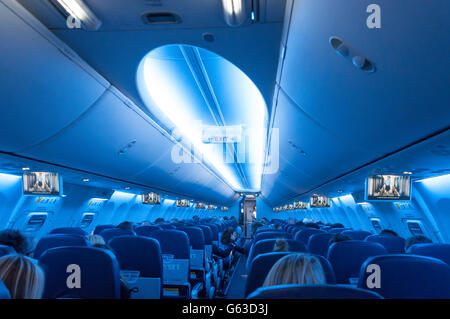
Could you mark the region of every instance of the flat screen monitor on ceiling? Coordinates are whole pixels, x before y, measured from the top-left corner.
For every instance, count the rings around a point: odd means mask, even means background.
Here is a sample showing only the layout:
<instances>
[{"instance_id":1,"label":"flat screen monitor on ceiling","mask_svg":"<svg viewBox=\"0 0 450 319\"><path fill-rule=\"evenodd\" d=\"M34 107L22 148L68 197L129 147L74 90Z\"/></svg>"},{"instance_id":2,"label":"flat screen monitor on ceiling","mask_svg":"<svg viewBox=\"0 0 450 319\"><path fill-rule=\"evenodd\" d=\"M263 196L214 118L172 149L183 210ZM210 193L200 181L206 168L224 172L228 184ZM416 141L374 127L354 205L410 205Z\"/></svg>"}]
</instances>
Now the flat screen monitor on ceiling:
<instances>
[{"instance_id":1,"label":"flat screen monitor on ceiling","mask_svg":"<svg viewBox=\"0 0 450 319\"><path fill-rule=\"evenodd\" d=\"M62 184L58 173L46 172L28 172L23 174L23 191L24 195L36 195L59 196L62 192Z\"/></svg>"},{"instance_id":2,"label":"flat screen monitor on ceiling","mask_svg":"<svg viewBox=\"0 0 450 319\"><path fill-rule=\"evenodd\" d=\"M147 204L151 205L160 204L160 194L154 193L151 193L147 194L143 194L142 197L142 202L143 204Z\"/></svg>"},{"instance_id":3,"label":"flat screen monitor on ceiling","mask_svg":"<svg viewBox=\"0 0 450 319\"><path fill-rule=\"evenodd\" d=\"M365 195L367 201L374 200L410 200L411 196L411 180L410 176L394 175L372 175L367 178L366 183L366 188Z\"/></svg>"},{"instance_id":4,"label":"flat screen monitor on ceiling","mask_svg":"<svg viewBox=\"0 0 450 319\"><path fill-rule=\"evenodd\" d=\"M330 198L325 196L311 196L310 201L310 207L313 208L329 208L330 206Z\"/></svg>"}]
</instances>

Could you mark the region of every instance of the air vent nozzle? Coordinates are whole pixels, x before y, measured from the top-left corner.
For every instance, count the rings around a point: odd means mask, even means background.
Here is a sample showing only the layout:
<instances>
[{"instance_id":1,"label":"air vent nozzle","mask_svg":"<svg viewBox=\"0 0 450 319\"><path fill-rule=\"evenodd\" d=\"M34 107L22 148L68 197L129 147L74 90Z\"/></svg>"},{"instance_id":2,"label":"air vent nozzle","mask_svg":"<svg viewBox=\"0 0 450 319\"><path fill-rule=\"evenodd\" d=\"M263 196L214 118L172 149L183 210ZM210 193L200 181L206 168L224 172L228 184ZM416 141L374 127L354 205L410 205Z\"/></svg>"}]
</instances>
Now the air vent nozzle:
<instances>
[{"instance_id":1,"label":"air vent nozzle","mask_svg":"<svg viewBox=\"0 0 450 319\"><path fill-rule=\"evenodd\" d=\"M180 16L176 14L168 12L154 12L150 13L147 13L142 16L143 20L145 24L153 25L166 24L178 24L182 21Z\"/></svg>"}]
</instances>

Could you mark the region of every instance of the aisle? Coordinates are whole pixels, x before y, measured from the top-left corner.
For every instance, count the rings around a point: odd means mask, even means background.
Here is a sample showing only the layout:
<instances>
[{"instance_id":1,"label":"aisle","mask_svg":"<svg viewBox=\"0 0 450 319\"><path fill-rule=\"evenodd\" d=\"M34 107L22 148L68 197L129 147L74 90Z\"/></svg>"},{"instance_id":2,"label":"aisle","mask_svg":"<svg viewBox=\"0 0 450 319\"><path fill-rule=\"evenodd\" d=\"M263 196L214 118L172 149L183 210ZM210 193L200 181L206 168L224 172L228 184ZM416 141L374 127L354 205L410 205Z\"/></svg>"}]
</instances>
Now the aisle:
<instances>
[{"instance_id":1,"label":"aisle","mask_svg":"<svg viewBox=\"0 0 450 319\"><path fill-rule=\"evenodd\" d=\"M244 294L246 278L246 262L247 258L243 255L239 260L233 277L231 281L231 282L226 299L244 299Z\"/></svg>"}]
</instances>

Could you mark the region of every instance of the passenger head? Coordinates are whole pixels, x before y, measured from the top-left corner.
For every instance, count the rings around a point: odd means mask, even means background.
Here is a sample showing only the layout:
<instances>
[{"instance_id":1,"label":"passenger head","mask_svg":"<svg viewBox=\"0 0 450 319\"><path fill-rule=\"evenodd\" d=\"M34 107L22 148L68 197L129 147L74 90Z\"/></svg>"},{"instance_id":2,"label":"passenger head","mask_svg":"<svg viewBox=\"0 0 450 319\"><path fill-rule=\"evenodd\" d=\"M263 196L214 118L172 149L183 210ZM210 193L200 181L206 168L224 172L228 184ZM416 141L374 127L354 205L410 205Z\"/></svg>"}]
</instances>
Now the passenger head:
<instances>
[{"instance_id":1,"label":"passenger head","mask_svg":"<svg viewBox=\"0 0 450 319\"><path fill-rule=\"evenodd\" d=\"M21 233L20 231L16 230L7 229L0 232L0 245L4 245L12 247L18 254L28 255L32 252L33 248L30 240Z\"/></svg>"},{"instance_id":2,"label":"passenger head","mask_svg":"<svg viewBox=\"0 0 450 319\"><path fill-rule=\"evenodd\" d=\"M279 224L275 224L274 227L274 229L280 229L280 225Z\"/></svg>"},{"instance_id":3,"label":"passenger head","mask_svg":"<svg viewBox=\"0 0 450 319\"><path fill-rule=\"evenodd\" d=\"M351 240L351 238L349 236L341 234L336 234L332 236L329 241L329 246L330 246L334 243L344 241Z\"/></svg>"},{"instance_id":4,"label":"passenger head","mask_svg":"<svg viewBox=\"0 0 450 319\"><path fill-rule=\"evenodd\" d=\"M141 226L150 226L151 224L151 222L150 222L146 220L147 221L143 221L141 224Z\"/></svg>"},{"instance_id":5,"label":"passenger head","mask_svg":"<svg viewBox=\"0 0 450 319\"><path fill-rule=\"evenodd\" d=\"M8 255L0 258L0 279L9 290L12 299L40 299L43 292L45 281L44 273L40 266L27 257L20 255Z\"/></svg>"},{"instance_id":6,"label":"passenger head","mask_svg":"<svg viewBox=\"0 0 450 319\"><path fill-rule=\"evenodd\" d=\"M105 244L105 242L102 236L98 235L90 235L89 234L88 239L91 245L100 244Z\"/></svg>"},{"instance_id":7,"label":"passenger head","mask_svg":"<svg viewBox=\"0 0 450 319\"><path fill-rule=\"evenodd\" d=\"M156 224L164 223L165 222L164 218L162 218L158 217L160 218L156 218L154 222Z\"/></svg>"},{"instance_id":8,"label":"passenger head","mask_svg":"<svg viewBox=\"0 0 450 319\"><path fill-rule=\"evenodd\" d=\"M424 243L432 243L432 241L428 238L424 236L420 235L419 236L415 236L408 238L405 242L405 250L408 250L412 245Z\"/></svg>"},{"instance_id":9,"label":"passenger head","mask_svg":"<svg viewBox=\"0 0 450 319\"><path fill-rule=\"evenodd\" d=\"M385 235L398 236L398 235L395 231L387 229L383 229L380 233L380 235Z\"/></svg>"},{"instance_id":10,"label":"passenger head","mask_svg":"<svg viewBox=\"0 0 450 319\"><path fill-rule=\"evenodd\" d=\"M289 251L289 245L287 241L283 238L277 238L273 250L273 252L285 252Z\"/></svg>"},{"instance_id":11,"label":"passenger head","mask_svg":"<svg viewBox=\"0 0 450 319\"><path fill-rule=\"evenodd\" d=\"M319 260L317 257L306 254L299 253L287 255L276 262L269 272L264 282L263 287L288 284L326 284L326 281L323 269Z\"/></svg>"},{"instance_id":12,"label":"passenger head","mask_svg":"<svg viewBox=\"0 0 450 319\"><path fill-rule=\"evenodd\" d=\"M225 245L228 245L235 241L237 237L237 235L236 231L232 228L227 228L222 234L221 239L221 243Z\"/></svg>"},{"instance_id":13,"label":"passenger head","mask_svg":"<svg viewBox=\"0 0 450 319\"><path fill-rule=\"evenodd\" d=\"M102 249L112 251L112 248L104 243L103 244L101 243L96 243L92 245L93 247Z\"/></svg>"},{"instance_id":14,"label":"passenger head","mask_svg":"<svg viewBox=\"0 0 450 319\"><path fill-rule=\"evenodd\" d=\"M333 224L329 227L332 228L344 228L344 225L340 223L336 223L334 224Z\"/></svg>"},{"instance_id":15,"label":"passenger head","mask_svg":"<svg viewBox=\"0 0 450 319\"><path fill-rule=\"evenodd\" d=\"M116 226L118 228L124 230L133 231L133 227L132 223L128 221L125 221L121 223Z\"/></svg>"},{"instance_id":16,"label":"passenger head","mask_svg":"<svg viewBox=\"0 0 450 319\"><path fill-rule=\"evenodd\" d=\"M315 223L309 222L310 223L306 223L305 226L306 227L318 229L320 229L319 225Z\"/></svg>"}]
</instances>

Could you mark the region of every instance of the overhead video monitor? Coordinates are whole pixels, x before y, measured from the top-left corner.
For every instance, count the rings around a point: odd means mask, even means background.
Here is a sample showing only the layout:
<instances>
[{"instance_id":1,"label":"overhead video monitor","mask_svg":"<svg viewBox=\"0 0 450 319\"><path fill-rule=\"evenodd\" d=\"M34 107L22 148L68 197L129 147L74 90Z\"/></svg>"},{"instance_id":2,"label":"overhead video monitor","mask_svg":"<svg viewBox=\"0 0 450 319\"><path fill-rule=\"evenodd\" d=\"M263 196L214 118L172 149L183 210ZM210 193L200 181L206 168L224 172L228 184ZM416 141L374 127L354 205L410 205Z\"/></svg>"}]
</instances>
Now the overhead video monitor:
<instances>
[{"instance_id":1,"label":"overhead video monitor","mask_svg":"<svg viewBox=\"0 0 450 319\"><path fill-rule=\"evenodd\" d=\"M40 195L55 196L59 196L61 193L62 184L58 173L46 172L28 172L23 174L23 191L24 195Z\"/></svg>"},{"instance_id":2,"label":"overhead video monitor","mask_svg":"<svg viewBox=\"0 0 450 319\"><path fill-rule=\"evenodd\" d=\"M177 200L176 202L176 206L179 207L189 207L190 205L190 201L185 199L181 199L183 200Z\"/></svg>"},{"instance_id":3,"label":"overhead video monitor","mask_svg":"<svg viewBox=\"0 0 450 319\"><path fill-rule=\"evenodd\" d=\"M207 207L207 210L214 210L218 208L214 205L207 205L206 209Z\"/></svg>"},{"instance_id":4,"label":"overhead video monitor","mask_svg":"<svg viewBox=\"0 0 450 319\"><path fill-rule=\"evenodd\" d=\"M143 204L154 205L160 204L160 194L154 193L150 193L148 194L143 194L142 197L142 202Z\"/></svg>"},{"instance_id":5,"label":"overhead video monitor","mask_svg":"<svg viewBox=\"0 0 450 319\"><path fill-rule=\"evenodd\" d=\"M325 196L311 196L310 201L310 207L313 208L328 208L331 206L330 203L330 198Z\"/></svg>"},{"instance_id":6,"label":"overhead video monitor","mask_svg":"<svg viewBox=\"0 0 450 319\"><path fill-rule=\"evenodd\" d=\"M410 176L392 175L374 175L368 177L366 183L366 200L410 200L411 196L411 180Z\"/></svg>"},{"instance_id":7,"label":"overhead video monitor","mask_svg":"<svg viewBox=\"0 0 450 319\"><path fill-rule=\"evenodd\" d=\"M299 202L294 202L294 209L306 209L308 208L308 204L307 202L297 201Z\"/></svg>"},{"instance_id":8,"label":"overhead video monitor","mask_svg":"<svg viewBox=\"0 0 450 319\"><path fill-rule=\"evenodd\" d=\"M221 211L227 211L230 209L228 207L224 206L222 206L221 209Z\"/></svg>"},{"instance_id":9,"label":"overhead video monitor","mask_svg":"<svg viewBox=\"0 0 450 319\"><path fill-rule=\"evenodd\" d=\"M206 208L204 203L200 202L196 202L198 203L195 203L194 208L197 209L204 209Z\"/></svg>"}]
</instances>

